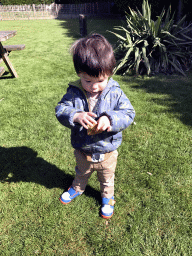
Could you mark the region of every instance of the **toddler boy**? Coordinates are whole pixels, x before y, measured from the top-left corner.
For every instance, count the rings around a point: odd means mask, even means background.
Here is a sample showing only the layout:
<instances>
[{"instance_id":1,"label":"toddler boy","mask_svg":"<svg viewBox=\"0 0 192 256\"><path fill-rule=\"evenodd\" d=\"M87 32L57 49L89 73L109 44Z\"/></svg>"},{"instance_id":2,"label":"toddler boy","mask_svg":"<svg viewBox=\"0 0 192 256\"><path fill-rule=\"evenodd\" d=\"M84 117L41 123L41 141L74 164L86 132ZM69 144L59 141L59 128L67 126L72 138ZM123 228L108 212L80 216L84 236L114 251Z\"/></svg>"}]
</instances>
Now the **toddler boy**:
<instances>
[{"instance_id":1,"label":"toddler boy","mask_svg":"<svg viewBox=\"0 0 192 256\"><path fill-rule=\"evenodd\" d=\"M66 93L56 107L56 116L61 124L71 129L71 144L75 150L74 154L76 158L76 175L70 188L60 196L60 201L64 204L68 204L73 199L83 193L87 184L88 180L92 173L96 170L98 179L100 183L102 201L101 212L101 216L107 219L112 217L114 210L114 179L118 153L117 149L120 145L122 141L122 131L132 123L135 116L135 112L129 100L120 88L119 84L110 77L113 73L116 63L112 47L105 37L99 34L92 34L75 42L71 48L75 70L80 79L77 81L70 83Z\"/></svg>"}]
</instances>

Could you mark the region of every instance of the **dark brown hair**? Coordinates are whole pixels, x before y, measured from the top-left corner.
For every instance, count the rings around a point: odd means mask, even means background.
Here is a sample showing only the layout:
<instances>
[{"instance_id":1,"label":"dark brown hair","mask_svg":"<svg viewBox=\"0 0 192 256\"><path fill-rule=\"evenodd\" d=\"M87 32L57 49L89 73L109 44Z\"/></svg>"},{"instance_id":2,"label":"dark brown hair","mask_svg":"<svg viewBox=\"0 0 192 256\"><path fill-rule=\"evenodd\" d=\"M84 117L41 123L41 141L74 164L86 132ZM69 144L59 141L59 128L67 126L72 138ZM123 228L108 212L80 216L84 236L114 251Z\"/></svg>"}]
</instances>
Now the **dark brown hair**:
<instances>
[{"instance_id":1,"label":"dark brown hair","mask_svg":"<svg viewBox=\"0 0 192 256\"><path fill-rule=\"evenodd\" d=\"M103 36L99 34L93 34L83 38L82 38L78 40L72 45L71 50L73 57L74 66L77 73L78 74L82 72L84 72L91 76L98 77L102 75L106 75L111 76L115 67L116 63L112 46L111 45L104 36Z\"/></svg>"}]
</instances>

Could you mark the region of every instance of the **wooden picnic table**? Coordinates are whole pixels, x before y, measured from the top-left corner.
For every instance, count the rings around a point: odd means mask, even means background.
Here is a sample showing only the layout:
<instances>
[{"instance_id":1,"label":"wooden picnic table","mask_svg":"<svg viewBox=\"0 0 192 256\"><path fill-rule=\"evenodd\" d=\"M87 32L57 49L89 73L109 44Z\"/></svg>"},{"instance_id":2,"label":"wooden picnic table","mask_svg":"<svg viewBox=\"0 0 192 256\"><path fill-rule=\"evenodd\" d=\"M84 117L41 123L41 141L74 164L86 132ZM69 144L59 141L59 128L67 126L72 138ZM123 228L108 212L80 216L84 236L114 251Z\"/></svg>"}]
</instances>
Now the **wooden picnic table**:
<instances>
[{"instance_id":1,"label":"wooden picnic table","mask_svg":"<svg viewBox=\"0 0 192 256\"><path fill-rule=\"evenodd\" d=\"M21 50L25 48L25 45L17 45L7 46L3 46L2 43L3 42L7 40L12 37L14 37L17 33L17 31L0 31L0 64L3 60L13 77L18 77L18 76L12 64L9 59L9 53L13 50ZM0 75L1 77L4 72L5 71L3 67L0 67Z\"/></svg>"}]
</instances>

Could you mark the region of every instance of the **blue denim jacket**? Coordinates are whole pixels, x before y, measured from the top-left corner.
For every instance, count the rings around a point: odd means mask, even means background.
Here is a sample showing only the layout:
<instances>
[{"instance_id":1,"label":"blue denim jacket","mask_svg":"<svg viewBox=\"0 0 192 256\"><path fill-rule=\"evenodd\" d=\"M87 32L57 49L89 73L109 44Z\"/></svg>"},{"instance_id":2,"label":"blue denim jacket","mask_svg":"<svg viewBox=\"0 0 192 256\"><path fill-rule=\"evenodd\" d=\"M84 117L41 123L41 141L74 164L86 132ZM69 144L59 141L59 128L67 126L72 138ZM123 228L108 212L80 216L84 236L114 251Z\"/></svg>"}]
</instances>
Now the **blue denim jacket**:
<instances>
[{"instance_id":1,"label":"blue denim jacket","mask_svg":"<svg viewBox=\"0 0 192 256\"><path fill-rule=\"evenodd\" d=\"M105 131L99 134L93 135L88 135L86 129L78 123L74 123L73 120L74 115L78 112L83 112L81 111L89 112L88 103L86 93L82 87L80 80L70 83L66 93L58 104L55 109L57 118L61 124L71 129L71 143L74 148L82 150L86 153L105 153L113 151L117 149L120 145L122 141L122 131L126 128L132 123L135 116L135 112L129 100L120 88L119 84L111 78L110 78L106 87L100 95L97 103L93 111L97 116L96 120L103 115L107 115L111 122L112 130L109 132Z\"/></svg>"}]
</instances>

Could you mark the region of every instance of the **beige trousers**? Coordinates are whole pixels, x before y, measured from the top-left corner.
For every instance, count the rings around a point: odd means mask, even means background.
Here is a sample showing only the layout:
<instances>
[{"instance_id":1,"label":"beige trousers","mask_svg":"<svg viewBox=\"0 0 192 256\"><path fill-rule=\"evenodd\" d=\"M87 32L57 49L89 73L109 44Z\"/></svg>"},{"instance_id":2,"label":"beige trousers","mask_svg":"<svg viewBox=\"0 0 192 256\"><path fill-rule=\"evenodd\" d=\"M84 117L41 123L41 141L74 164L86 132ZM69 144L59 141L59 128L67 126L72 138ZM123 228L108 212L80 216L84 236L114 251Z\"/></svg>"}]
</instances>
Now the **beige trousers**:
<instances>
[{"instance_id":1,"label":"beige trousers","mask_svg":"<svg viewBox=\"0 0 192 256\"><path fill-rule=\"evenodd\" d=\"M114 184L115 170L117 162L117 158L118 154L117 150L111 152L110 156L105 160L101 162L94 162L88 161L86 155L82 152L79 150L75 149L74 154L76 158L76 162L77 164L75 169L76 171L76 175L74 180L73 181L72 185L74 189L78 192L84 192L86 186L89 178L94 171L97 171L97 176L100 183L101 197L110 198L114 195Z\"/></svg>"}]
</instances>

